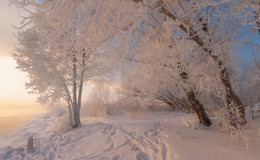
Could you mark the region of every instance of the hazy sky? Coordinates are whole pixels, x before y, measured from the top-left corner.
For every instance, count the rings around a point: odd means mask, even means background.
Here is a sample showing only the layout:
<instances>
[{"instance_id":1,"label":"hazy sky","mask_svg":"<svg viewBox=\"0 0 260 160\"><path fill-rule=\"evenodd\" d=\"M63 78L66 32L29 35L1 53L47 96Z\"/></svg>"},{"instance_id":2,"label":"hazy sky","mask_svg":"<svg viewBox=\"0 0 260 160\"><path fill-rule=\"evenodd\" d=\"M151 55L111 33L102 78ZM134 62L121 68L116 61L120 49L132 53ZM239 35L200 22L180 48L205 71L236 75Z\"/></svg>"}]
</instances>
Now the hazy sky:
<instances>
[{"instance_id":1,"label":"hazy sky","mask_svg":"<svg viewBox=\"0 0 260 160\"><path fill-rule=\"evenodd\" d=\"M30 111L35 112L31 109L32 105L36 106L35 101L35 95L29 95L25 89L25 83L27 80L26 74L16 69L16 65L14 60L12 59L11 54L14 50L13 46L16 42L16 38L14 34L17 31L10 25L19 26L20 22L20 16L22 15L17 8L8 6L8 0L0 0L0 109L1 117L5 112L7 116L12 114L10 110L12 109L14 114L18 114L17 110L22 114L26 113ZM18 107L20 109L14 110ZM9 111L6 110L9 108ZM24 111L24 113L20 112Z\"/></svg>"}]
</instances>

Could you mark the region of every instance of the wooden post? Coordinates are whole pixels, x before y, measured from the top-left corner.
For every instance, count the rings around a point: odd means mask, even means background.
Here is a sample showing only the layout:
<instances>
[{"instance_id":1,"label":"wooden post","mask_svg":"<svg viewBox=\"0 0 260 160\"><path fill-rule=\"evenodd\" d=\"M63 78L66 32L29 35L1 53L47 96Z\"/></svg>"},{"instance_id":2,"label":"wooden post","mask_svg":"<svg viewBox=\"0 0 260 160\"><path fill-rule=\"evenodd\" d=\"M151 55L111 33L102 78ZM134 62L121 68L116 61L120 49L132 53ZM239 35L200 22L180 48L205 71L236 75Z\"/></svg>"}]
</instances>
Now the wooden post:
<instances>
[{"instance_id":1,"label":"wooden post","mask_svg":"<svg viewBox=\"0 0 260 160\"><path fill-rule=\"evenodd\" d=\"M31 136L28 138L27 145L27 150L30 152L34 151L33 150L33 136Z\"/></svg>"}]
</instances>

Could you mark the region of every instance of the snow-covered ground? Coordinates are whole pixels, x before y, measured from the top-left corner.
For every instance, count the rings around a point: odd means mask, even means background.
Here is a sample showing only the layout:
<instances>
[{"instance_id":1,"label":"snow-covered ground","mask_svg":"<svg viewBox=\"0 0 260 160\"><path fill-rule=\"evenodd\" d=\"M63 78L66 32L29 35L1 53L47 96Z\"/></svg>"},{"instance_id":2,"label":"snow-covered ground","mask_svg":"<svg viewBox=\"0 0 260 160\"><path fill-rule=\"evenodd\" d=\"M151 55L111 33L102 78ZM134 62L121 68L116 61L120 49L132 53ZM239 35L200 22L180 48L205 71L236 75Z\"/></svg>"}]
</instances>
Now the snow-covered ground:
<instances>
[{"instance_id":1,"label":"snow-covered ground","mask_svg":"<svg viewBox=\"0 0 260 160\"><path fill-rule=\"evenodd\" d=\"M221 132L217 125L210 127L204 127L199 125L196 119L195 115L188 115L183 113L169 112L146 112L144 113L129 113L118 116L109 116L101 118L96 117L90 118L83 118L81 127L73 130L63 130L66 128L61 123L63 118L55 118L52 116L46 115L28 123L10 134L0 137L0 159L7 159L50 160L55 159L60 160L260 160L260 116L257 116L255 122L249 122L245 133L249 138L249 148L247 149L237 144L236 140L231 140L230 136ZM29 136L34 136L34 152L27 151L27 140Z\"/></svg>"}]
</instances>

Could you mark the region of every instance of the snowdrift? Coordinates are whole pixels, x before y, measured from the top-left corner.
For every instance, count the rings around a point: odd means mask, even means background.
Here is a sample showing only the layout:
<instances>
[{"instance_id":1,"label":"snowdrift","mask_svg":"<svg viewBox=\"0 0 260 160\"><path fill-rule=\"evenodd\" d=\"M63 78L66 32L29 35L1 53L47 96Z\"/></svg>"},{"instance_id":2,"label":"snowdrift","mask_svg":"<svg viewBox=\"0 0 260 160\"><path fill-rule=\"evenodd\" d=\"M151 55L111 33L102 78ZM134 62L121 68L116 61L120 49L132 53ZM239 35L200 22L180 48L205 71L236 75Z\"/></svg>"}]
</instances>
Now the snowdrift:
<instances>
[{"instance_id":1,"label":"snowdrift","mask_svg":"<svg viewBox=\"0 0 260 160\"><path fill-rule=\"evenodd\" d=\"M146 113L129 113L119 116L108 116L104 118L97 117L83 118L82 127L71 130L65 130L61 120L52 116L46 115L28 123L11 134L0 137L0 159L53 160L124 160L258 160L260 156L260 136L258 132L259 129L256 122L248 124L248 131L250 131L249 148L245 149L236 142L231 140L229 135L221 133L217 126L207 127L200 126L197 121L195 115L172 112L150 112ZM26 146L28 137L34 136L34 151L28 151Z\"/></svg>"}]
</instances>

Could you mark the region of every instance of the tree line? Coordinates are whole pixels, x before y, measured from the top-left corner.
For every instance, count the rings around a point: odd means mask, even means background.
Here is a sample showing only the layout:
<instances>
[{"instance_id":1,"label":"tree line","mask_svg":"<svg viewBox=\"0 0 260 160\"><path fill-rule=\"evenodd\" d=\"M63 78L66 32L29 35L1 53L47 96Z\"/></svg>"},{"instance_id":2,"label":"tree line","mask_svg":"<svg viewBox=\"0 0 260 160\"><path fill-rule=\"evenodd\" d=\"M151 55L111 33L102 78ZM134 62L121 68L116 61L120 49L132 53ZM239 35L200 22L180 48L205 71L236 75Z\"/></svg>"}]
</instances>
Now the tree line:
<instances>
[{"instance_id":1,"label":"tree line","mask_svg":"<svg viewBox=\"0 0 260 160\"><path fill-rule=\"evenodd\" d=\"M49 103L54 103L61 100L67 103L71 127L75 128L81 125L80 114L82 103L82 93L85 86L94 81L102 79L110 79L115 74L120 75L121 90L125 95L136 96L142 99L148 98L152 101L161 101L169 105L172 109L196 113L200 123L209 127L212 123L208 115L208 110L220 110L224 120L231 126L237 128L246 124L245 107L237 84L244 85L246 89L248 84L241 82L241 78L236 78L241 72L239 62L235 61L234 50L243 40L240 35L245 32L245 36L250 43L250 35L259 32L259 2L247 0L223 0L219 1L211 0L198 1L194 0L75 0L46 0L42 2L31 0L9 0L10 3L26 11L21 26L16 27L18 43L13 57L16 61L19 69L28 73L30 81L25 85L33 93L39 95L37 101L44 104ZM253 76L254 80L247 75L247 80L252 84L258 83L259 72L256 66Z\"/></svg>"}]
</instances>

